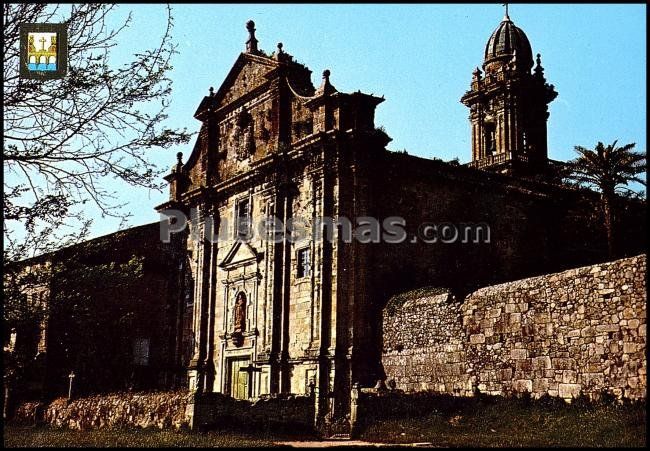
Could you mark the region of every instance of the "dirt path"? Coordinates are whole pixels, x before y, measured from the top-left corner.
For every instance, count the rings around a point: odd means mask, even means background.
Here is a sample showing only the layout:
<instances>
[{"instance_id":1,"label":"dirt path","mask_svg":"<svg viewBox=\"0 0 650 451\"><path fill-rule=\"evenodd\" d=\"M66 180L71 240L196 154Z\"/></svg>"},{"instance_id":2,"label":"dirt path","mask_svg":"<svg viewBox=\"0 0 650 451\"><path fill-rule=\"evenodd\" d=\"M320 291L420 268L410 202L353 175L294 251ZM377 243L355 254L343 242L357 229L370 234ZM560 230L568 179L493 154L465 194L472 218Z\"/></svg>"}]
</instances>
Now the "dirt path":
<instances>
[{"instance_id":1,"label":"dirt path","mask_svg":"<svg viewBox=\"0 0 650 451\"><path fill-rule=\"evenodd\" d=\"M279 445L299 448L306 447L312 448L339 447L345 447L349 446L356 447L430 447L434 445L428 442L405 444L395 444L385 443L369 442L357 440L323 440L321 441L289 441L275 442Z\"/></svg>"}]
</instances>

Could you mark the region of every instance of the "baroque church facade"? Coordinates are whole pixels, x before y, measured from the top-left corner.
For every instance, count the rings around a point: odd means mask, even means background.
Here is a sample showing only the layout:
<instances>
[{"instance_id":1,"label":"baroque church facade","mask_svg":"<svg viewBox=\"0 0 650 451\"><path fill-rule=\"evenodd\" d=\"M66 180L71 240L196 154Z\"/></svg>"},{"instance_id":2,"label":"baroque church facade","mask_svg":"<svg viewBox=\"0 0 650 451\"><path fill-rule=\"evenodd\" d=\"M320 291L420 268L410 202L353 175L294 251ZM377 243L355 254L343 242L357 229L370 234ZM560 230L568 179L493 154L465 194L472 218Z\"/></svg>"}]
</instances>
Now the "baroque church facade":
<instances>
[{"instance_id":1,"label":"baroque church facade","mask_svg":"<svg viewBox=\"0 0 650 451\"><path fill-rule=\"evenodd\" d=\"M283 393L303 394L316 390L320 415L343 416L349 409L352 385L371 386L384 377L381 365L381 311L388 297L405 290L427 285L444 286L460 292L491 284L604 259L603 233L594 215L598 196L551 183L546 140L548 104L558 95L545 79L539 55L535 61L526 35L506 16L486 43L483 71L477 68L461 101L469 108L472 162L464 166L387 151L388 135L374 124L375 108L385 99L359 92L341 93L331 83L329 70L324 70L319 87L312 86L310 70L284 51L281 43L271 55L259 50L253 21L247 22L248 41L220 88L204 97L193 116L202 123L194 148L184 164L180 158L168 176L170 200L155 208L162 213L170 209L197 213L198 220L173 238L185 240L189 300L184 311L182 339L186 345L187 383L196 392L217 392L244 399ZM408 240L398 243L348 241L340 228L332 229L332 239L315 239L309 234L293 241L284 229L274 235L276 239L249 233L260 221L274 217L284 224L298 217L310 230L322 218L396 217L404 218ZM429 245L412 240L422 223L427 222L489 224L489 240Z\"/></svg>"}]
</instances>

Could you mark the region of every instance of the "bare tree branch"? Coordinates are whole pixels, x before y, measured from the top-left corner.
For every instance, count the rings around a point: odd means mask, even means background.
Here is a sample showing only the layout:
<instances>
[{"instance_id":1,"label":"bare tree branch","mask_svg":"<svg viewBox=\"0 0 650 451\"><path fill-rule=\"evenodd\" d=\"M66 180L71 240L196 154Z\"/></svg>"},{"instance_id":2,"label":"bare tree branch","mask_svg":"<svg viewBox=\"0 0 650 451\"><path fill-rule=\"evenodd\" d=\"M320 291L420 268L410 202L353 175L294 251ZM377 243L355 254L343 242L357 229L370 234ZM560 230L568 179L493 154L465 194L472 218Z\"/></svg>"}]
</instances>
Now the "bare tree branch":
<instances>
[{"instance_id":1,"label":"bare tree branch","mask_svg":"<svg viewBox=\"0 0 650 451\"><path fill-rule=\"evenodd\" d=\"M4 4L3 80L4 134L3 155L5 176L4 212L5 259L13 260L35 254L45 249L53 249L78 238L77 230L87 229L88 220L84 218L80 208L90 201L105 215L124 218L129 214L123 211L115 195L104 187L104 178L115 178L131 186L158 189L162 187L159 170L148 157L151 148L164 148L187 142L191 136L184 130L174 130L163 127L172 83L168 76L176 47L172 41L173 20L171 8L167 5L167 23L160 41L155 47L138 51L130 62L120 66L111 64L111 49L119 43L119 34L133 23L131 14L114 29L108 29L109 18L117 6L104 4L56 5L34 4ZM64 79L43 81L27 80L19 78L20 23L62 22L68 25L68 73ZM19 244L11 234L16 230L26 233L33 246Z\"/></svg>"}]
</instances>

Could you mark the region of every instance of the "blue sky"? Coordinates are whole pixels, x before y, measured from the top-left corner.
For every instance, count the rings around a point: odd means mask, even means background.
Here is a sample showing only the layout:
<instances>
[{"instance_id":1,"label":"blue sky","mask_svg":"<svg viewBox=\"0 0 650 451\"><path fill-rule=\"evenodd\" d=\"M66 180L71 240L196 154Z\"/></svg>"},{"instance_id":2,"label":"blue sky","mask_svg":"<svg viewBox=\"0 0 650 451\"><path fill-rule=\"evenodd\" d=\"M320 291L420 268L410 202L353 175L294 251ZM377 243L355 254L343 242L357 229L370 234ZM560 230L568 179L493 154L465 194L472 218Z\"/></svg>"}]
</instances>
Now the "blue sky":
<instances>
[{"instance_id":1,"label":"blue sky","mask_svg":"<svg viewBox=\"0 0 650 451\"><path fill-rule=\"evenodd\" d=\"M458 101L469 86L472 70L482 64L483 50L490 35L504 17L504 7L497 4L330 5L256 5L250 4L222 5L172 5L175 24L173 33L179 52L173 60L173 96L167 125L197 131L201 124L191 116L210 86L218 88L240 52L244 50L247 34L244 23L251 18L255 21L260 48L270 52L282 41L285 50L312 70L312 81L318 86L323 69L331 69L331 82L340 91L361 91L387 97L377 110L376 125L383 125L393 140L389 145L390 150L406 150L413 155L470 161L468 110ZM597 141L627 143L636 141L638 150L646 152L646 5L549 5L511 4L509 13L512 21L528 35L534 53L540 53L548 82L554 84L560 96L551 104L548 128L549 157L559 160L571 159L574 145L593 147ZM155 45L163 34L166 17L164 5L127 5L120 5L117 16L133 11L133 26L125 31L112 55L116 62L124 60L139 49ZM111 186L127 204L126 209L133 214L130 225L144 224L159 219L153 207L165 201L169 194L117 185ZM179 150L188 156L194 142L184 146L152 152L151 159L162 168L171 167ZM92 237L116 231L118 221L97 219Z\"/></svg>"}]
</instances>

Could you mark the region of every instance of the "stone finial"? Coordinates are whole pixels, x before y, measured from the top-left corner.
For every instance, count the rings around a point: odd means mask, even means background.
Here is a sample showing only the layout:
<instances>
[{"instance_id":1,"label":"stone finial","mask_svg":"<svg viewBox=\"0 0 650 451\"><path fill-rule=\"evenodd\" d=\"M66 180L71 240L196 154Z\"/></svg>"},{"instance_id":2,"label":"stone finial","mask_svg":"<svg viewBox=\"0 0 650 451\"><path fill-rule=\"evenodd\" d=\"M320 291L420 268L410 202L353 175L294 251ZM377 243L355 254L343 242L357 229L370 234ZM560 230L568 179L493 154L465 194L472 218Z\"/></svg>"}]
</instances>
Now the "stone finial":
<instances>
[{"instance_id":1,"label":"stone finial","mask_svg":"<svg viewBox=\"0 0 650 451\"><path fill-rule=\"evenodd\" d=\"M473 80L476 81L480 81L482 77L481 76L482 72L479 67L476 67L472 74L473 74Z\"/></svg>"},{"instance_id":2,"label":"stone finial","mask_svg":"<svg viewBox=\"0 0 650 451\"><path fill-rule=\"evenodd\" d=\"M209 89L209 97L213 97L214 95L214 89L215 88L211 87Z\"/></svg>"},{"instance_id":3,"label":"stone finial","mask_svg":"<svg viewBox=\"0 0 650 451\"><path fill-rule=\"evenodd\" d=\"M278 42L277 47L277 51L275 54L275 59L279 61L285 60L287 56L287 55L283 50L283 44L282 42Z\"/></svg>"},{"instance_id":4,"label":"stone finial","mask_svg":"<svg viewBox=\"0 0 650 451\"><path fill-rule=\"evenodd\" d=\"M330 70L329 69L325 69L322 74L323 80L321 86L317 89L317 94L330 94L336 92L336 88L334 88L331 84L329 79L331 74Z\"/></svg>"},{"instance_id":5,"label":"stone finial","mask_svg":"<svg viewBox=\"0 0 650 451\"><path fill-rule=\"evenodd\" d=\"M249 37L246 43L246 53L258 53L258 46L257 48L258 41L255 36L255 25L254 21L250 20L246 23L246 27L249 33Z\"/></svg>"},{"instance_id":6,"label":"stone finial","mask_svg":"<svg viewBox=\"0 0 650 451\"><path fill-rule=\"evenodd\" d=\"M171 169L172 173L178 173L180 172L183 165L182 162L183 153L182 152L178 152L176 155L177 159L177 163L171 167L173 168Z\"/></svg>"}]
</instances>

